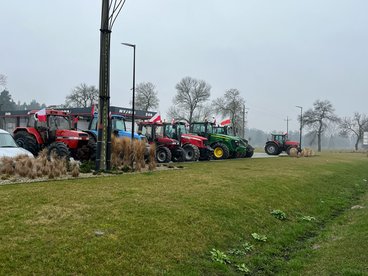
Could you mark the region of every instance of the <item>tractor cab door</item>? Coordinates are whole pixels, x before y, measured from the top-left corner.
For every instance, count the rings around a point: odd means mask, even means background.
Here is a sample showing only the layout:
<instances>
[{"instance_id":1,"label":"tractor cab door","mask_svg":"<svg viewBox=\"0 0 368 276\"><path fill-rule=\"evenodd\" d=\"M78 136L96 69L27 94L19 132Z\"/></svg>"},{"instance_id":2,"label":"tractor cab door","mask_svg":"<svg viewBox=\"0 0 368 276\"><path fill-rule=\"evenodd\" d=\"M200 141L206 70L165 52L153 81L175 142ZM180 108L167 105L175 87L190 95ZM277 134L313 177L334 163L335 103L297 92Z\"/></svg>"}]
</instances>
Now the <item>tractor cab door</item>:
<instances>
[{"instance_id":1,"label":"tractor cab door","mask_svg":"<svg viewBox=\"0 0 368 276\"><path fill-rule=\"evenodd\" d=\"M152 125L139 125L139 132L146 137L149 143L152 143L154 141L155 137Z\"/></svg>"},{"instance_id":2,"label":"tractor cab door","mask_svg":"<svg viewBox=\"0 0 368 276\"><path fill-rule=\"evenodd\" d=\"M193 123L191 126L191 132L198 135L203 137L207 137L208 132L207 125L208 124L200 123Z\"/></svg>"}]
</instances>

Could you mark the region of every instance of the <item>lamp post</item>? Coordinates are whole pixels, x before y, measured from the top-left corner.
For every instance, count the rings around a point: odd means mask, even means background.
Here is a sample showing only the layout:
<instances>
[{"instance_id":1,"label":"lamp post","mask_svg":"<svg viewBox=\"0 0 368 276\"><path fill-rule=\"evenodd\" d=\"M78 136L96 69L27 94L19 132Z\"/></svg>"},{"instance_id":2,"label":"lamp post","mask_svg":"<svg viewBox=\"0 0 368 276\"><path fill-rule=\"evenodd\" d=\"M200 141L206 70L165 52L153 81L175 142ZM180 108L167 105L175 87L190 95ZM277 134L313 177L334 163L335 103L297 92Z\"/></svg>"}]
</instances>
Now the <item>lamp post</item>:
<instances>
[{"instance_id":1,"label":"lamp post","mask_svg":"<svg viewBox=\"0 0 368 276\"><path fill-rule=\"evenodd\" d=\"M134 137L134 132L135 114L135 67L136 45L134 44L126 43L122 43L120 44L130 47L134 48L133 49L133 85L132 89L133 93L132 98L132 126L131 141L133 141Z\"/></svg>"},{"instance_id":2,"label":"lamp post","mask_svg":"<svg viewBox=\"0 0 368 276\"><path fill-rule=\"evenodd\" d=\"M297 106L295 107L300 108L300 150L302 147L302 125L303 127L302 123L303 117L302 118L303 114L303 107L301 106Z\"/></svg>"},{"instance_id":3,"label":"lamp post","mask_svg":"<svg viewBox=\"0 0 368 276\"><path fill-rule=\"evenodd\" d=\"M131 140L132 150L134 146L133 140L134 141L135 120L135 62L136 50L136 46L135 44L125 43L120 43L123 45L134 48L133 49L133 76L132 99L132 123L131 136ZM133 157L132 159L132 169L133 167Z\"/></svg>"}]
</instances>

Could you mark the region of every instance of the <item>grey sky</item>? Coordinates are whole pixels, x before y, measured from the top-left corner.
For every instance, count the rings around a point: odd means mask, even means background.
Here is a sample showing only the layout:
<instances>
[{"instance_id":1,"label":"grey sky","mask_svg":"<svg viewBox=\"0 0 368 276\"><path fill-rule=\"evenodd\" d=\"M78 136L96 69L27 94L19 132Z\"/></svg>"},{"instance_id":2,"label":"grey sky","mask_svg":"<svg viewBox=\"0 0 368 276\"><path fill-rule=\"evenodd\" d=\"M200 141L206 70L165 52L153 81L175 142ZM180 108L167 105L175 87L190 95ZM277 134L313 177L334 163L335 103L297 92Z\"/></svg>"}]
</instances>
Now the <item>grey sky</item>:
<instances>
[{"instance_id":1,"label":"grey sky","mask_svg":"<svg viewBox=\"0 0 368 276\"><path fill-rule=\"evenodd\" d=\"M188 76L205 80L212 86L212 99L222 96L225 90L231 88L239 89L249 108L248 126L266 130L286 130L286 116L292 119L289 125L291 130L298 130L297 116L300 111L294 105L300 105L308 109L316 99L331 100L339 116L352 116L355 111L367 113L368 93L368 55L367 18L368 1L360 0L263 0L184 0L127 0L125 5L113 28L111 46L111 105L130 106L132 75L132 49L119 44L125 42L137 44L137 82L149 81L155 84L159 92L161 114L165 116L175 92L175 86L183 77ZM45 0L19 1L2 1L0 21L0 72L8 76L8 88L14 99L28 102L34 98L49 105L64 103L66 95L76 86L83 82L98 87L99 37L101 1L83 0L49 1Z\"/></svg>"}]
</instances>

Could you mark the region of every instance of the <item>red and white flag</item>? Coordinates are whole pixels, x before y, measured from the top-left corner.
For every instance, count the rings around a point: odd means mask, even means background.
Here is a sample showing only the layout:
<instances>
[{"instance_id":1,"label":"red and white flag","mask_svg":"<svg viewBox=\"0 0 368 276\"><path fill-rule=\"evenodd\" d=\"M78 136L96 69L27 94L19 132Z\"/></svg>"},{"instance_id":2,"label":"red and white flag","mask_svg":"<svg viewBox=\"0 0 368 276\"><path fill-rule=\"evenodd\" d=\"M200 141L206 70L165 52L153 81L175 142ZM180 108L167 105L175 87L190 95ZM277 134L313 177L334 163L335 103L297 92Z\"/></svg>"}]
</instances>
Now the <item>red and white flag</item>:
<instances>
[{"instance_id":1,"label":"red and white flag","mask_svg":"<svg viewBox=\"0 0 368 276\"><path fill-rule=\"evenodd\" d=\"M175 120L176 119L172 118L171 123L172 125L175 124Z\"/></svg>"},{"instance_id":2,"label":"red and white flag","mask_svg":"<svg viewBox=\"0 0 368 276\"><path fill-rule=\"evenodd\" d=\"M225 119L220 122L220 126L224 126L232 124L231 123L231 119L229 118L227 119Z\"/></svg>"},{"instance_id":3,"label":"red and white flag","mask_svg":"<svg viewBox=\"0 0 368 276\"><path fill-rule=\"evenodd\" d=\"M150 122L157 122L161 121L161 117L157 112L153 117L148 120Z\"/></svg>"},{"instance_id":4,"label":"red and white flag","mask_svg":"<svg viewBox=\"0 0 368 276\"><path fill-rule=\"evenodd\" d=\"M35 113L35 118L40 122L45 122L47 121L46 110L45 108L44 108L40 110Z\"/></svg>"}]
</instances>

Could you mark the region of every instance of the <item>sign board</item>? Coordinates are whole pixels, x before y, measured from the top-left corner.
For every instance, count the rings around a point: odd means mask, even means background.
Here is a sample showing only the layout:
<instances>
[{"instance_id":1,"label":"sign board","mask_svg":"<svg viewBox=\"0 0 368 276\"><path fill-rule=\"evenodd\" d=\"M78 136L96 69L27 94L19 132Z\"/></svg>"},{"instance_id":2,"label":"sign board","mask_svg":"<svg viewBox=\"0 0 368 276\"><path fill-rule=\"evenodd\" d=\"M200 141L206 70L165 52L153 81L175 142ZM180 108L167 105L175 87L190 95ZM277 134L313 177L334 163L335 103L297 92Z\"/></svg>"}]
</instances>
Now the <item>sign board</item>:
<instances>
[{"instance_id":1,"label":"sign board","mask_svg":"<svg viewBox=\"0 0 368 276\"><path fill-rule=\"evenodd\" d=\"M364 146L368 146L368 132L364 132L363 137L363 144Z\"/></svg>"}]
</instances>

